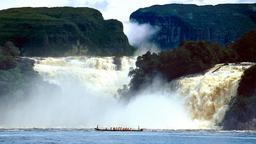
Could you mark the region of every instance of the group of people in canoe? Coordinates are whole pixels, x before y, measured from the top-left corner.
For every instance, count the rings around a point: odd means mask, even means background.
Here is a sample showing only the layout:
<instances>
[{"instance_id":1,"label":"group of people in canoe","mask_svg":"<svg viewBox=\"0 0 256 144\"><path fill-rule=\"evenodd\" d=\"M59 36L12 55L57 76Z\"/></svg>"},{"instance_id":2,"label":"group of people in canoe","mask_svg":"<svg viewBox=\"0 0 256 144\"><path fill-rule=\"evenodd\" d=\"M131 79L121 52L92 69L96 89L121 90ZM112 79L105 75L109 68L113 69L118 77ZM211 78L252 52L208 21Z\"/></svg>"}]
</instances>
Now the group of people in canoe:
<instances>
[{"instance_id":1,"label":"group of people in canoe","mask_svg":"<svg viewBox=\"0 0 256 144\"><path fill-rule=\"evenodd\" d=\"M103 128L99 128L97 124L97 128L96 126L95 130L100 131L142 131L144 130L138 127L138 129L134 129L126 127L117 127Z\"/></svg>"}]
</instances>

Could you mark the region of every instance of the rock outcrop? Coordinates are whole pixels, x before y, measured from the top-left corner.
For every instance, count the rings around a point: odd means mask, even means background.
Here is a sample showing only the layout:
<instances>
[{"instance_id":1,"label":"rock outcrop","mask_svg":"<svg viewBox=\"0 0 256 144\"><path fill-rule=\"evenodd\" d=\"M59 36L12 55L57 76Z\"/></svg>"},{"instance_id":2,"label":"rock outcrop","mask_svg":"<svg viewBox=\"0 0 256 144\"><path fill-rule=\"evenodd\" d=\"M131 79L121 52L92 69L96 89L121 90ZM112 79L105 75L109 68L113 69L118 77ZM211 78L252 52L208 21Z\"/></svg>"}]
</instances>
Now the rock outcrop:
<instances>
[{"instance_id":1,"label":"rock outcrop","mask_svg":"<svg viewBox=\"0 0 256 144\"><path fill-rule=\"evenodd\" d=\"M256 104L256 65L255 65L245 71L243 75L239 84L237 95L233 100L230 105L230 108L227 112L224 118L222 123L223 129L230 130L256 130L256 108L255 110Z\"/></svg>"},{"instance_id":2,"label":"rock outcrop","mask_svg":"<svg viewBox=\"0 0 256 144\"><path fill-rule=\"evenodd\" d=\"M7 41L11 41L18 47L19 47L23 56L56 56L79 55L132 55L134 48L130 46L127 38L123 32L123 27L122 23L116 20L104 20L101 13L94 9L86 8L58 7L56 8L15 8L0 11L0 45L3 45Z\"/></svg>"},{"instance_id":3,"label":"rock outcrop","mask_svg":"<svg viewBox=\"0 0 256 144\"><path fill-rule=\"evenodd\" d=\"M256 4L222 4L214 6L208 5L204 6L175 4L169 4L167 5L157 5L146 8L142 8L138 10L131 14L130 19L131 21L135 21L141 24L143 23L147 23L160 28L159 32L154 36L152 37L152 41L158 45L163 49L174 48L182 42L188 40L203 40L211 42L216 42L223 46L235 40L240 37L245 33L255 28L256 28Z\"/></svg>"}]
</instances>

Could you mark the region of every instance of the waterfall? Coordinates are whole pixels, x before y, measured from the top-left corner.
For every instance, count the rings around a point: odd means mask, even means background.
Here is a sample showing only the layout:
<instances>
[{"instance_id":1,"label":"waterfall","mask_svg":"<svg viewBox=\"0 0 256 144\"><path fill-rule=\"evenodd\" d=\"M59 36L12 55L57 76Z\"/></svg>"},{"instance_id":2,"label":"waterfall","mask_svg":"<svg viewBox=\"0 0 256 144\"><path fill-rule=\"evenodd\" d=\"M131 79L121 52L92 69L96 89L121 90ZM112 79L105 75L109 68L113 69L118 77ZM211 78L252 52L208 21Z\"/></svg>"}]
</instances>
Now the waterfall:
<instances>
[{"instance_id":1,"label":"waterfall","mask_svg":"<svg viewBox=\"0 0 256 144\"><path fill-rule=\"evenodd\" d=\"M16 103L2 115L5 121L1 121L0 127L7 128L92 128L97 125L102 126L121 126L136 127L139 125L144 128L163 129L207 129L216 128L216 123L220 121L228 108L228 104L235 95L239 80L244 70L248 68L252 64L241 64L217 65L203 74L188 76L178 79L169 83L163 83L161 79L156 78L153 84L140 91L128 104L120 101L117 94L117 90L128 84L131 78L127 76L130 69L135 67L136 57L123 57L119 58L109 57L92 57L83 56L79 57L41 58L31 58L35 60L34 70L38 72L45 81L59 87L54 91L34 90L25 101ZM172 88L175 84L175 89Z\"/></svg>"},{"instance_id":2,"label":"waterfall","mask_svg":"<svg viewBox=\"0 0 256 144\"><path fill-rule=\"evenodd\" d=\"M191 118L203 121L207 123L206 127L214 128L217 123L221 122L229 105L230 100L236 95L239 81L244 71L252 65L252 63L242 63L240 64L220 64L216 65L211 69L204 74L193 76L189 76L181 78L177 81L179 87L177 92L185 98L187 110L189 111Z\"/></svg>"},{"instance_id":3,"label":"waterfall","mask_svg":"<svg viewBox=\"0 0 256 144\"><path fill-rule=\"evenodd\" d=\"M124 85L129 83L130 78L128 77L128 73L131 68L135 67L135 58L123 57L120 59L121 63L120 62L121 67L120 70L117 70L117 65L114 64L114 57L103 57L105 58L97 57L65 57L63 58L48 58L40 60L36 59L36 63L34 69L39 72L39 73L45 80L49 82L57 85L63 88L63 84L72 84L79 85L88 90L95 93L99 91L106 95L112 95L110 96L116 95L117 89L121 88L120 86Z\"/></svg>"}]
</instances>

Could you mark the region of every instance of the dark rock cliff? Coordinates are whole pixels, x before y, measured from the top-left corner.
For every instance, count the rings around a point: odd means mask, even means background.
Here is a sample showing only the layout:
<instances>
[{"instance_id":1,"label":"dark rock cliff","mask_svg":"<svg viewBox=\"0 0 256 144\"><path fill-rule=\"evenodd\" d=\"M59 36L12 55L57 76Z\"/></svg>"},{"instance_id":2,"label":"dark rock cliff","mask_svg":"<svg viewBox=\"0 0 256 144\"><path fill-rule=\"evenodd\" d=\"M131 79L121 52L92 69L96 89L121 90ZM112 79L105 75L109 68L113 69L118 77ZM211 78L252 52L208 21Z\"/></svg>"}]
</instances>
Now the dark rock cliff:
<instances>
[{"instance_id":1,"label":"dark rock cliff","mask_svg":"<svg viewBox=\"0 0 256 144\"><path fill-rule=\"evenodd\" d=\"M222 127L223 125L223 129L230 130L256 130L256 64L245 71L241 78L238 89L237 90L237 95L231 102L228 111L227 111L223 120L221 124ZM241 38L239 39L231 45L230 44L230 48L234 49L237 54L238 58L238 62L246 61L249 62L256 62L256 30L254 30L247 33Z\"/></svg>"},{"instance_id":2,"label":"dark rock cliff","mask_svg":"<svg viewBox=\"0 0 256 144\"><path fill-rule=\"evenodd\" d=\"M127 38L123 32L123 27L122 23L116 20L104 20L101 13L95 9L87 8L58 7L60 8L14 8L0 11L0 45L3 45L7 41L12 41L21 50L21 54L27 56L55 56L78 55L83 55L87 54L92 55L132 55L134 48L130 46Z\"/></svg>"},{"instance_id":3,"label":"dark rock cliff","mask_svg":"<svg viewBox=\"0 0 256 144\"><path fill-rule=\"evenodd\" d=\"M148 23L154 26L158 26L160 30L154 37L153 35L152 41L159 45L162 49L174 48L182 42L188 40L204 40L212 42L217 42L223 46L235 40L243 35L244 33L249 31L256 27L256 4L222 4L214 6L208 5L204 6L175 4L170 4L166 5L157 5L146 8L142 8L138 10L131 14L130 19L131 21L135 21L141 24L144 23Z\"/></svg>"},{"instance_id":4,"label":"dark rock cliff","mask_svg":"<svg viewBox=\"0 0 256 144\"><path fill-rule=\"evenodd\" d=\"M255 65L245 71L243 75L239 84L237 97L234 98L230 104L230 107L225 116L222 123L223 129L230 130L256 130L256 65Z\"/></svg>"}]
</instances>

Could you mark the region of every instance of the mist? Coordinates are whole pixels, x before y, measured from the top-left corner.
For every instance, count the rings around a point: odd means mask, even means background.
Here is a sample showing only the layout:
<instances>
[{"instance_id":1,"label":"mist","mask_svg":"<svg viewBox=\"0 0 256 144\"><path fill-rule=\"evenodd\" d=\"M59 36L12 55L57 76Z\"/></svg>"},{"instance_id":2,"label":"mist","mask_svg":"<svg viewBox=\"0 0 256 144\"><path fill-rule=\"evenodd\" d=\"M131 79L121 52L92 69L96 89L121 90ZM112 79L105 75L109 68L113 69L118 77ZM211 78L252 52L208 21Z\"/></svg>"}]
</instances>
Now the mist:
<instances>
[{"instance_id":1,"label":"mist","mask_svg":"<svg viewBox=\"0 0 256 144\"><path fill-rule=\"evenodd\" d=\"M140 24L134 21L129 21L131 22L124 22L124 32L127 36L130 44L135 47L137 48L137 49L134 55L137 56L141 55L147 52L148 51L156 53L160 52L160 48L152 41L152 38L159 32L160 28L156 26L153 26L149 24Z\"/></svg>"},{"instance_id":2,"label":"mist","mask_svg":"<svg viewBox=\"0 0 256 144\"><path fill-rule=\"evenodd\" d=\"M19 97L19 92L12 98L8 97L0 100L0 128L93 128L98 125L101 127L108 127L119 126L136 128L138 126L151 129L206 129L211 128L215 121L220 121L224 114L228 104L231 99L236 93L237 83L244 69L239 67L220 69L221 74L217 72L191 77L186 77L172 83L166 83L160 78L156 78L152 84L146 86L127 103L120 101L117 90L125 85L129 84L131 78L128 75L130 69L135 67L136 56L141 55L148 51L156 53L160 51L157 45L152 42L152 38L157 34L160 28L147 24L139 24L135 22L127 22L127 13L123 17L123 13L118 11L127 5L124 5L118 9L110 9L116 6L108 1L102 1L103 3L90 1L78 5L91 5L101 10L105 19L121 17L124 25L124 31L128 38L131 45L138 47L134 57L121 57L121 69L117 70L113 57L85 57L41 58L33 58L36 62L34 69L37 71L46 84L42 84L41 79L31 81L35 85L29 88L26 97ZM172 87L175 82L180 83L176 89ZM77 3L70 1L69 5L77 6ZM148 6L152 2L142 6ZM130 11L138 7L133 7Z\"/></svg>"},{"instance_id":3,"label":"mist","mask_svg":"<svg viewBox=\"0 0 256 144\"><path fill-rule=\"evenodd\" d=\"M117 71L113 57L84 57L42 58L34 58L36 61L34 68L44 80L43 84L40 79L34 79L32 87L28 88L27 95L21 97L17 91L15 97L6 97L0 100L0 128L81 128L93 128L99 125L99 127L109 127L118 126L136 128L139 126L142 128L155 129L206 129L219 128L215 125L221 121L228 107L230 100L235 96L238 84L242 74L250 65L231 64L229 65L217 65L204 74L183 77L179 79L167 83L160 77L155 78L152 84L146 85L135 95L128 101L121 100L117 92L121 88L125 85L129 84L130 78L128 75L129 70L135 67L136 57L121 57L121 69Z\"/></svg>"},{"instance_id":4,"label":"mist","mask_svg":"<svg viewBox=\"0 0 256 144\"><path fill-rule=\"evenodd\" d=\"M98 126L116 126L131 127L135 128L139 125L140 127L156 129L188 129L200 128L190 117L188 112L184 106L184 98L179 95L175 92L170 90L170 85L162 82L161 78L157 78L153 84L146 87L135 96L129 103L125 103L120 100L117 95L117 89L121 88L124 84L128 84L130 79L127 75L130 67L134 67L135 58L122 57L122 67L120 71L116 70L111 57L107 58L96 58L71 57L67 58L48 58L38 61L34 68L43 78L46 82L51 83L52 87L45 86L36 81L33 82L35 86L31 88L29 93L24 100L12 100L7 103L2 105L0 123L0 128L92 128Z\"/></svg>"}]
</instances>

